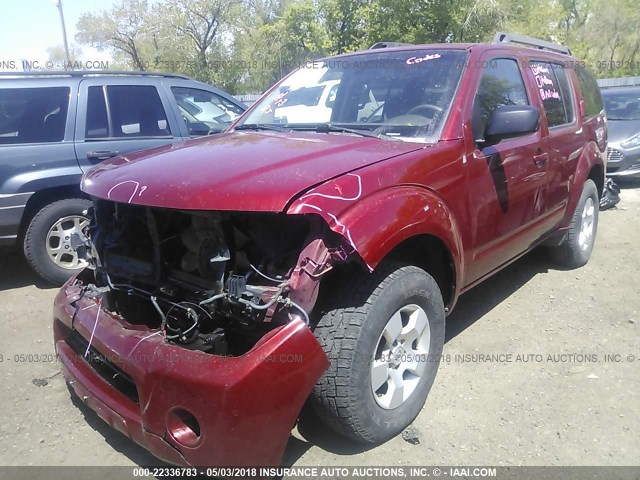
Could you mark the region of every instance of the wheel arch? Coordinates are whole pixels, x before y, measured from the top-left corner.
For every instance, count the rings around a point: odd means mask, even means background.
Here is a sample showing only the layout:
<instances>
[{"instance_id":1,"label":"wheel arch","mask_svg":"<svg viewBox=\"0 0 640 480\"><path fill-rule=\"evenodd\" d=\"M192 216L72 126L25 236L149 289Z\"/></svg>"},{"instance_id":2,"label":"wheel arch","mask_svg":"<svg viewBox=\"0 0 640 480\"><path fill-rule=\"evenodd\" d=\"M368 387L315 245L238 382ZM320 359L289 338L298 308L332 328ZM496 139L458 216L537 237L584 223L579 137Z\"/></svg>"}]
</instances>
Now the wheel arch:
<instances>
[{"instance_id":1,"label":"wheel arch","mask_svg":"<svg viewBox=\"0 0 640 480\"><path fill-rule=\"evenodd\" d=\"M437 193L425 188L412 185L402 185L376 191L370 195L347 204L319 196L311 203L307 197L293 203L288 213L313 213L322 216L332 230L341 235L352 247L369 271L373 271L383 262L390 260L402 261L425 269L437 282L449 311L454 306L464 273L464 263L462 243L457 223L451 211Z\"/></svg>"},{"instance_id":2,"label":"wheel arch","mask_svg":"<svg viewBox=\"0 0 640 480\"><path fill-rule=\"evenodd\" d=\"M24 239L24 235L29 224L33 218L41 209L47 205L57 201L72 198L91 199L80 190L80 184L76 185L62 185L41 189L34 193L29 199L23 214L18 237L20 242Z\"/></svg>"},{"instance_id":3,"label":"wheel arch","mask_svg":"<svg viewBox=\"0 0 640 480\"><path fill-rule=\"evenodd\" d=\"M605 180L605 167L602 154L595 142L589 142L584 148L578 160L577 166L571 182L568 202L564 217L561 223L562 228L568 226L570 223L579 200L584 184L587 179L593 180L596 185L600 198L603 192Z\"/></svg>"},{"instance_id":4,"label":"wheel arch","mask_svg":"<svg viewBox=\"0 0 640 480\"><path fill-rule=\"evenodd\" d=\"M434 278L440 289L445 306L450 309L453 305L456 295L456 286L457 282L453 256L443 240L433 234L420 234L408 238L396 245L385 257L382 261L396 261L413 265L421 268Z\"/></svg>"}]
</instances>

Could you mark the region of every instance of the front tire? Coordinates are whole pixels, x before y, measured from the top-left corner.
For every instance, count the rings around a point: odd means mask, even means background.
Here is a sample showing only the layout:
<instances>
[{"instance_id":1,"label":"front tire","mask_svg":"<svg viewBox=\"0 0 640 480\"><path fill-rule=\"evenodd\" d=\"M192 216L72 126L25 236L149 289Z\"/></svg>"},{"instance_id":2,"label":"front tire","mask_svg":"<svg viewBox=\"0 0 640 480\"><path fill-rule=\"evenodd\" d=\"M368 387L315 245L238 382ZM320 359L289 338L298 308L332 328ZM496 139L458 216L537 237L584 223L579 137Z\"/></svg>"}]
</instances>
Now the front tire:
<instances>
[{"instance_id":1,"label":"front tire","mask_svg":"<svg viewBox=\"0 0 640 480\"><path fill-rule=\"evenodd\" d=\"M32 219L25 233L24 246L25 257L33 270L43 279L55 285L60 285L73 275L81 270L86 266L86 262L78 257L77 253L73 249L70 242L72 234L77 233L84 239L84 228L88 225L89 221L83 213L92 204L88 200L77 198L60 200L45 206Z\"/></svg>"},{"instance_id":2,"label":"front tire","mask_svg":"<svg viewBox=\"0 0 640 480\"><path fill-rule=\"evenodd\" d=\"M597 232L599 208L599 197L596 185L591 179L586 179L568 231L567 236L563 243L552 249L552 254L556 262L566 268L573 269L578 268L586 264L591 256Z\"/></svg>"},{"instance_id":3,"label":"front tire","mask_svg":"<svg viewBox=\"0 0 640 480\"><path fill-rule=\"evenodd\" d=\"M319 417L332 429L345 436L364 443L378 443L394 437L410 424L422 409L435 378L443 348L445 331L445 313L441 293L434 279L421 268L391 262L370 274L362 274L355 278L351 277L338 287L314 332L330 361L330 367L314 389L311 402Z\"/></svg>"}]
</instances>

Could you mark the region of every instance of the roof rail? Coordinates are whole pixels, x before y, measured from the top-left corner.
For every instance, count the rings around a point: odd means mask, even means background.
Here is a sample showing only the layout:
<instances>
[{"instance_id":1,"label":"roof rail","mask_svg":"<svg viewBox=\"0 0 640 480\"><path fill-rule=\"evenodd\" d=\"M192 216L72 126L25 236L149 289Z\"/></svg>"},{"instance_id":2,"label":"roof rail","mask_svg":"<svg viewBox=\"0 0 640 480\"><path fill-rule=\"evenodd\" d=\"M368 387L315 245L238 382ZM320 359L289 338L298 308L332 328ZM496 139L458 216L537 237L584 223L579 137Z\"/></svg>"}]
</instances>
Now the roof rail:
<instances>
[{"instance_id":1,"label":"roof rail","mask_svg":"<svg viewBox=\"0 0 640 480\"><path fill-rule=\"evenodd\" d=\"M409 43L395 42L375 42L370 48L369 46L369 50L388 48L407 46L409 46L414 45Z\"/></svg>"},{"instance_id":2,"label":"roof rail","mask_svg":"<svg viewBox=\"0 0 640 480\"><path fill-rule=\"evenodd\" d=\"M571 55L571 51L568 47L543 40L523 35L504 32L499 32L495 35L492 43L497 44L520 44L529 47L556 52L567 55Z\"/></svg>"},{"instance_id":3,"label":"roof rail","mask_svg":"<svg viewBox=\"0 0 640 480\"><path fill-rule=\"evenodd\" d=\"M8 76L15 77L31 77L29 76L46 77L64 76L73 77L105 76L137 76L154 77L177 78L191 80L191 78L185 75L173 73L169 73L148 71L126 71L104 70L62 70L58 71L54 70L32 70L30 71L10 71L4 72L0 71L0 77Z\"/></svg>"}]
</instances>

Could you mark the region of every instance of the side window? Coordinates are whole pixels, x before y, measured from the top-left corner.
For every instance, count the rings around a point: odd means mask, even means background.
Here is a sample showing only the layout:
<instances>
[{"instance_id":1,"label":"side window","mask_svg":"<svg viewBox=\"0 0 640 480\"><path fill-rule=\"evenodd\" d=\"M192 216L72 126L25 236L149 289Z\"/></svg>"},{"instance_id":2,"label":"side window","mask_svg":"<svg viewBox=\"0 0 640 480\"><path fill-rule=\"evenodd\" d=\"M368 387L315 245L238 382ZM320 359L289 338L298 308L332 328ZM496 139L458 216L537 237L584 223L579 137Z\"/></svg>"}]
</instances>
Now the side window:
<instances>
[{"instance_id":1,"label":"side window","mask_svg":"<svg viewBox=\"0 0 640 480\"><path fill-rule=\"evenodd\" d=\"M32 88L0 89L0 144L37 143L61 142L64 137L70 94L70 89L66 87L48 87L46 88Z\"/></svg>"},{"instance_id":2,"label":"side window","mask_svg":"<svg viewBox=\"0 0 640 480\"><path fill-rule=\"evenodd\" d=\"M534 75L539 94L542 100L549 127L553 127L570 123L574 120L572 97L569 87L565 71L561 66L547 62L530 62L530 67Z\"/></svg>"},{"instance_id":3,"label":"side window","mask_svg":"<svg viewBox=\"0 0 640 480\"><path fill-rule=\"evenodd\" d=\"M144 137L167 136L171 134L166 115L156 87L140 85L115 85L107 87L107 95L112 127L111 137Z\"/></svg>"},{"instance_id":4,"label":"side window","mask_svg":"<svg viewBox=\"0 0 640 480\"><path fill-rule=\"evenodd\" d=\"M582 98L585 103L585 112L587 116L597 116L604 108L602 97L596 80L590 72L580 65L576 65L575 70L581 90Z\"/></svg>"},{"instance_id":5,"label":"side window","mask_svg":"<svg viewBox=\"0 0 640 480\"><path fill-rule=\"evenodd\" d=\"M484 132L490 116L493 111L502 106L511 105L529 105L525 85L517 61L513 59L493 59L484 66L473 106L472 119L472 127L475 140L483 140Z\"/></svg>"},{"instance_id":6,"label":"side window","mask_svg":"<svg viewBox=\"0 0 640 480\"><path fill-rule=\"evenodd\" d=\"M92 86L88 88L87 101L87 112L85 134L85 139L117 138L162 137L171 135L169 124L157 90L154 86L130 85L115 85L111 86Z\"/></svg>"},{"instance_id":7,"label":"side window","mask_svg":"<svg viewBox=\"0 0 640 480\"><path fill-rule=\"evenodd\" d=\"M202 130L202 124L205 124L209 131L221 131L241 114L244 111L239 107L218 95L205 90L183 87L172 87L171 90L179 107L181 113L189 129L190 134L194 136L209 133Z\"/></svg>"}]
</instances>

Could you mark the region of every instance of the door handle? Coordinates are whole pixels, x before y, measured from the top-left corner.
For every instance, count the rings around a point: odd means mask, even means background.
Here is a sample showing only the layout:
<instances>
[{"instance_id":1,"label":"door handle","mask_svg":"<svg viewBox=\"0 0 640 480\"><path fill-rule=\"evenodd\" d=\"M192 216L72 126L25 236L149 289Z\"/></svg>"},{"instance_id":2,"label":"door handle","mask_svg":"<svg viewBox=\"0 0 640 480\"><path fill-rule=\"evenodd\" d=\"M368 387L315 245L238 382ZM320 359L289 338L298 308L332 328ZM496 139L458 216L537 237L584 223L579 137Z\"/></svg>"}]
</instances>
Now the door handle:
<instances>
[{"instance_id":1,"label":"door handle","mask_svg":"<svg viewBox=\"0 0 640 480\"><path fill-rule=\"evenodd\" d=\"M104 150L106 151L92 151L87 153L87 159L94 159L103 160L108 159L114 157L118 155L118 151L108 151Z\"/></svg>"},{"instance_id":2,"label":"door handle","mask_svg":"<svg viewBox=\"0 0 640 480\"><path fill-rule=\"evenodd\" d=\"M541 167L545 165L548 159L548 154L546 153L542 153L540 154L534 155L533 159L536 166Z\"/></svg>"}]
</instances>

